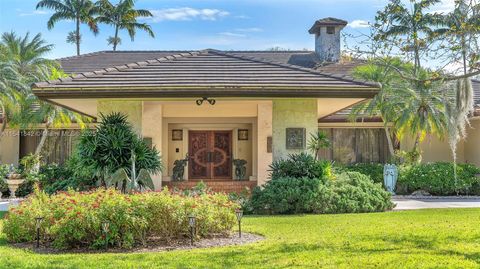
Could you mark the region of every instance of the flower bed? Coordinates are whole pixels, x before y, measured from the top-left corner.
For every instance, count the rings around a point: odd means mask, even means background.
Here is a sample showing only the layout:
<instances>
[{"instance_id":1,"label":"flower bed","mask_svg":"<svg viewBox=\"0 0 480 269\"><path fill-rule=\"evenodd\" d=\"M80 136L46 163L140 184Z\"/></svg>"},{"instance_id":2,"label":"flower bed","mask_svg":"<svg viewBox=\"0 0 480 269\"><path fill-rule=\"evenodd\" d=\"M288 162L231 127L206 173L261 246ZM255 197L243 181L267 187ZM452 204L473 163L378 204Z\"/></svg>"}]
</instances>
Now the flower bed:
<instances>
[{"instance_id":1,"label":"flower bed","mask_svg":"<svg viewBox=\"0 0 480 269\"><path fill-rule=\"evenodd\" d=\"M122 194L112 189L100 189L95 191L82 193L72 191L50 196L38 191L7 214L3 228L9 242L34 242L36 232L35 225L35 218L40 216L44 218L41 224L41 241L58 249L64 249L84 247L93 248L104 248L106 241L110 247L129 248L146 242L147 238L155 237L167 241L185 237L189 235L188 215L194 214L196 218L196 238L203 238L220 234L228 234L236 222L235 211L238 205L230 201L226 195L220 194L205 194L194 196L185 196L171 193L167 190L160 192L153 192L129 195ZM106 239L102 229L102 223L109 223L109 229Z\"/></svg>"}]
</instances>

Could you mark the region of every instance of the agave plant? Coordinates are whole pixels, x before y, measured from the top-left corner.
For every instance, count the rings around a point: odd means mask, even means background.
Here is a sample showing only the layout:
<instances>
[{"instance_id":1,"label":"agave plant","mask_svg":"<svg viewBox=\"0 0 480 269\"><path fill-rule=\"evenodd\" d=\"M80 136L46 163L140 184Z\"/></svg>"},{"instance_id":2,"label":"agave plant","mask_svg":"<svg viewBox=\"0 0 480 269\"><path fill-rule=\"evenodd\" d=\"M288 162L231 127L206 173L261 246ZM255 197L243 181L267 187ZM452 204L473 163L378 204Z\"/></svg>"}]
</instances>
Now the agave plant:
<instances>
[{"instance_id":1,"label":"agave plant","mask_svg":"<svg viewBox=\"0 0 480 269\"><path fill-rule=\"evenodd\" d=\"M146 169L140 169L140 170L137 176L136 171L136 155L132 149L131 158L131 177L128 176L128 172L125 168L121 168L111 175L106 178L106 185L109 187L115 186L113 187L119 188L125 193L135 191L139 191L146 188L153 190L155 189L152 178L149 173Z\"/></svg>"}]
</instances>

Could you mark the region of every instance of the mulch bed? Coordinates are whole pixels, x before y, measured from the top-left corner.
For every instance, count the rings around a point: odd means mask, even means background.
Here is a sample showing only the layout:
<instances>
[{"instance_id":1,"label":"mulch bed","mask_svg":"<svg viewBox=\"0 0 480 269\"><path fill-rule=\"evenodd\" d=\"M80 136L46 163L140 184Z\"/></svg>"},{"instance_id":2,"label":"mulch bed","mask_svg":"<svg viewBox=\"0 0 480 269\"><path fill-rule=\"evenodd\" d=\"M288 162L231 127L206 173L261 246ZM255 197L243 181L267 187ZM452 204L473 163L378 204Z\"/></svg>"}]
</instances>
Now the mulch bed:
<instances>
[{"instance_id":1,"label":"mulch bed","mask_svg":"<svg viewBox=\"0 0 480 269\"><path fill-rule=\"evenodd\" d=\"M215 236L210 238L206 238L195 241L193 246L190 243L190 238L185 238L173 240L168 242L154 238L149 238L144 246L136 246L130 249L125 249L110 247L106 251L105 249L99 250L84 248L80 248L64 250L58 250L48 245L41 245L37 250L35 243L15 243L10 245L17 248L27 249L40 254L64 254L87 253L137 253L160 252L178 250L184 250L205 248L242 245L257 242L265 239L262 236L248 233L243 233L241 238L235 233L228 237L222 236Z\"/></svg>"}]
</instances>

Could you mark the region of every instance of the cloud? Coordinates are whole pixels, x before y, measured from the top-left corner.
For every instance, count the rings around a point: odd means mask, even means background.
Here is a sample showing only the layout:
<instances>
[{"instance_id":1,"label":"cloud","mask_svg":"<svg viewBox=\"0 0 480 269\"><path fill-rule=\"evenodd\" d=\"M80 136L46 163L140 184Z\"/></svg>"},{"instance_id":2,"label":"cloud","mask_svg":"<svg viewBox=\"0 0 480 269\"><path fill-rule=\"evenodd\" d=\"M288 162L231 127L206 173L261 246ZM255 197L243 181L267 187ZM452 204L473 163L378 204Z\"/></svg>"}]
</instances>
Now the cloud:
<instances>
[{"instance_id":1,"label":"cloud","mask_svg":"<svg viewBox=\"0 0 480 269\"><path fill-rule=\"evenodd\" d=\"M31 12L25 12L19 13L19 16L28 16L41 15L45 15L50 14L50 12L41 10L35 10ZM16 10L19 11L21 10Z\"/></svg>"},{"instance_id":2,"label":"cloud","mask_svg":"<svg viewBox=\"0 0 480 269\"><path fill-rule=\"evenodd\" d=\"M370 27L369 22L364 20L355 20L351 22L347 25L350 27L355 29L360 28L366 28Z\"/></svg>"},{"instance_id":3,"label":"cloud","mask_svg":"<svg viewBox=\"0 0 480 269\"><path fill-rule=\"evenodd\" d=\"M150 10L154 17L148 18L154 22L169 21L187 21L197 19L214 21L218 19L229 15L230 13L226 11L217 9L198 9L187 7L181 8L172 8L156 10Z\"/></svg>"},{"instance_id":4,"label":"cloud","mask_svg":"<svg viewBox=\"0 0 480 269\"><path fill-rule=\"evenodd\" d=\"M246 35L245 34L230 32L220 32L222 33L218 33L221 35L231 37L246 37Z\"/></svg>"},{"instance_id":5,"label":"cloud","mask_svg":"<svg viewBox=\"0 0 480 269\"><path fill-rule=\"evenodd\" d=\"M234 30L240 32L246 32L244 33L250 32L248 33L257 32L263 32L263 29L256 27L253 27L249 28L238 28Z\"/></svg>"}]
</instances>

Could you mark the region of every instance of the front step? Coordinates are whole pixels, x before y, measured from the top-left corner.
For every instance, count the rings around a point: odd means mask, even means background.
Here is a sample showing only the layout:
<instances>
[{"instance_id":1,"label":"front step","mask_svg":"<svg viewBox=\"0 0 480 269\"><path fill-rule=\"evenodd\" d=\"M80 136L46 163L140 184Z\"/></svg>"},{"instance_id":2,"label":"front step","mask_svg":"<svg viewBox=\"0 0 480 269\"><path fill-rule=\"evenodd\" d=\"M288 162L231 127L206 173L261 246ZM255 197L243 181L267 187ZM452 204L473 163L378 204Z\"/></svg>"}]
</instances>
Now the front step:
<instances>
[{"instance_id":1,"label":"front step","mask_svg":"<svg viewBox=\"0 0 480 269\"><path fill-rule=\"evenodd\" d=\"M240 193L247 189L250 191L257 186L257 181L236 181L230 180L228 181L203 181L211 190L215 192L234 193ZM172 182L164 181L162 185L167 187L171 190L175 189L184 190L189 190L196 186L200 181L192 181Z\"/></svg>"}]
</instances>

